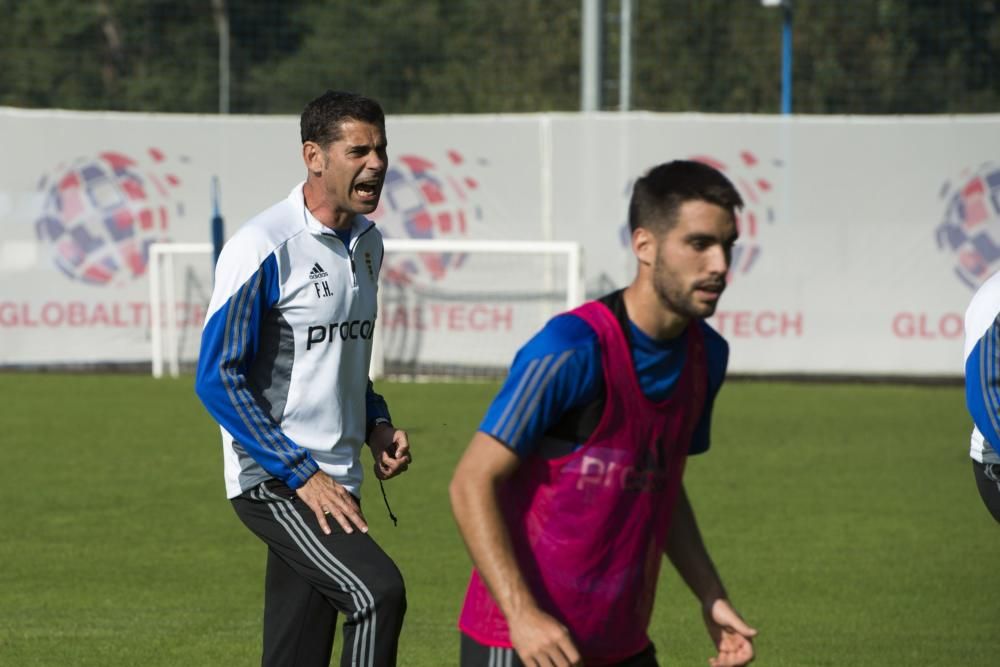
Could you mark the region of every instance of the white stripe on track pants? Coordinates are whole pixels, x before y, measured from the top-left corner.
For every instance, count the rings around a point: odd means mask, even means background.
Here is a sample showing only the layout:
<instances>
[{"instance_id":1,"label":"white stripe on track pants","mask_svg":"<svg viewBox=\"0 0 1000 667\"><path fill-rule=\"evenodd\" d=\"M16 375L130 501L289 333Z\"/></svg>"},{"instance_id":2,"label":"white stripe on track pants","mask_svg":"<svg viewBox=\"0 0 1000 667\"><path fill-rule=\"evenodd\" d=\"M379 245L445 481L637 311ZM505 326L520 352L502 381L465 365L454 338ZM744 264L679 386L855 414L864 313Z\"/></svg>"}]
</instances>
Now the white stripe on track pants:
<instances>
[{"instance_id":1,"label":"white stripe on track pants","mask_svg":"<svg viewBox=\"0 0 1000 667\"><path fill-rule=\"evenodd\" d=\"M324 535L311 509L281 482L272 479L231 500L236 512L245 525L269 546L266 576L262 666L267 667L328 667L332 650L338 611L344 616L340 667L390 667L396 664L398 641L406 608L405 589L401 574L393 562L369 535L357 531L346 535L335 521L330 521L331 535Z\"/></svg>"}]
</instances>

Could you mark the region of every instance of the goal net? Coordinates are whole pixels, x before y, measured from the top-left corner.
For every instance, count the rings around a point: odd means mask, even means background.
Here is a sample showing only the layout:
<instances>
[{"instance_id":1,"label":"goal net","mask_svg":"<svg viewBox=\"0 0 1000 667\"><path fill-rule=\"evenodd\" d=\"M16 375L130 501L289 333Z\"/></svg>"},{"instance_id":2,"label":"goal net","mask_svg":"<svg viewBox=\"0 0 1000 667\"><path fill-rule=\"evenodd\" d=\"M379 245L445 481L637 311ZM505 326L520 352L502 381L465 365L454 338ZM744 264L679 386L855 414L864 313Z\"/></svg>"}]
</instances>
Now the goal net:
<instances>
[{"instance_id":1,"label":"goal net","mask_svg":"<svg viewBox=\"0 0 1000 667\"><path fill-rule=\"evenodd\" d=\"M372 378L498 378L504 375L517 349L551 317L583 302L581 249L578 243L565 242L386 239L371 369ZM154 378L191 369L197 361L200 331L212 290L212 244L160 243L151 245L149 266L151 359Z\"/></svg>"},{"instance_id":2,"label":"goal net","mask_svg":"<svg viewBox=\"0 0 1000 667\"><path fill-rule=\"evenodd\" d=\"M372 377L416 378L420 377L491 378L503 376L517 349L552 316L583 301L581 249L575 242L420 240L386 239L384 260L381 273L380 308L372 365Z\"/></svg>"}]
</instances>

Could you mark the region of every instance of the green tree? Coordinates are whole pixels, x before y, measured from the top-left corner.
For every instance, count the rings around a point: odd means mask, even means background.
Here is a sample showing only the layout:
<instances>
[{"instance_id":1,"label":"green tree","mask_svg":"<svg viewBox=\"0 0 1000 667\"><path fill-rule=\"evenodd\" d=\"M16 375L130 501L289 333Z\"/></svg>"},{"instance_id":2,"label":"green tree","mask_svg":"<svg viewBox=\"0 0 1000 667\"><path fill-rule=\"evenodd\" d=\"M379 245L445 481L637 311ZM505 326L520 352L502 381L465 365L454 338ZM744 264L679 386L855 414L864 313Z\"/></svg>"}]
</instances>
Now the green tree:
<instances>
[{"instance_id":1,"label":"green tree","mask_svg":"<svg viewBox=\"0 0 1000 667\"><path fill-rule=\"evenodd\" d=\"M297 113L308 99L328 88L353 89L379 98L391 113L466 113L571 110L579 108L580 0L370 0L362 4L319 0L229 0L226 4L230 29L231 111L238 113ZM215 113L219 98L218 32L209 0L0 0L0 106ZM1000 0L794 0L794 112L799 113L955 113L1000 111ZM634 0L632 107L661 111L773 113L779 110L781 79L781 12L761 6L759 0ZM618 107L619 0L605 0L604 108Z\"/></svg>"},{"instance_id":2,"label":"green tree","mask_svg":"<svg viewBox=\"0 0 1000 667\"><path fill-rule=\"evenodd\" d=\"M696 3L674 0L662 2L637 1L634 86L635 108L655 110L757 113L778 111L780 102L780 21L777 14L762 8L758 2L734 2L730 0L706 0Z\"/></svg>"},{"instance_id":3,"label":"green tree","mask_svg":"<svg viewBox=\"0 0 1000 667\"><path fill-rule=\"evenodd\" d=\"M405 0L380 0L362 4L306 4L300 8L296 22L305 32L299 50L253 69L247 88L254 100L248 109L263 112L297 112L306 100L327 88L351 89L377 97L392 113L490 112L571 109L578 105L579 17L577 0L511 0L501 3L483 3L472 0L432 0L416 3Z\"/></svg>"}]
</instances>

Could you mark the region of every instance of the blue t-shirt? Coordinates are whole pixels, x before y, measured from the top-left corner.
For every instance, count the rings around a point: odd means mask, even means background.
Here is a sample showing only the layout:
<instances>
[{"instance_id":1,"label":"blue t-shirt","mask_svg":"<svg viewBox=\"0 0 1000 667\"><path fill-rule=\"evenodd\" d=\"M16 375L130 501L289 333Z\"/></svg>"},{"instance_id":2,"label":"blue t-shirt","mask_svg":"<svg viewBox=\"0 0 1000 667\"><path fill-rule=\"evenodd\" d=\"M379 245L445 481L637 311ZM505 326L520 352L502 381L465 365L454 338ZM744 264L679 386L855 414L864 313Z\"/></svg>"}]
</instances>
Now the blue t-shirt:
<instances>
[{"instance_id":1,"label":"blue t-shirt","mask_svg":"<svg viewBox=\"0 0 1000 667\"><path fill-rule=\"evenodd\" d=\"M604 378L600 346L596 332L582 319L567 312L554 318L519 350L504 384L492 403L478 429L501 441L523 457L536 451L539 441L568 411L591 404L604 396ZM630 322L633 360L642 391L650 400L660 401L669 397L684 367L687 345L687 329L682 335L668 341L656 341ZM691 324L702 328L708 367L708 386L704 408L692 439L690 454L705 452L709 448L711 413L715 397L723 381L728 359L728 343L703 320Z\"/></svg>"}]
</instances>

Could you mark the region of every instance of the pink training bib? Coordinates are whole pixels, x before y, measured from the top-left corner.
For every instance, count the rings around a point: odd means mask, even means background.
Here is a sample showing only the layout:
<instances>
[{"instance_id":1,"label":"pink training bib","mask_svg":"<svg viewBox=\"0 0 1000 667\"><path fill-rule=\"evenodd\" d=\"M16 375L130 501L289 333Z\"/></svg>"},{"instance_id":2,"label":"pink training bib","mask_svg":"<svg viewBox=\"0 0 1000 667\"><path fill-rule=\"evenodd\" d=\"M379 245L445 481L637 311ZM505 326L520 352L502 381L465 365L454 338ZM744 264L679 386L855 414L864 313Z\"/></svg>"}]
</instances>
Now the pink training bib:
<instances>
[{"instance_id":1,"label":"pink training bib","mask_svg":"<svg viewBox=\"0 0 1000 667\"><path fill-rule=\"evenodd\" d=\"M567 626L587 665L608 665L643 651L650 642L647 634L664 547L693 432L704 406L707 375L701 328L695 323L688 327L685 366L668 400L652 403L642 394L626 337L613 313L601 302L589 302L571 312L596 330L601 348L607 398L601 420L590 438L576 451L558 459L528 458L500 490L500 503L519 566L540 607ZM507 623L477 572L473 571L458 627L476 641L489 646L511 647Z\"/></svg>"}]
</instances>

